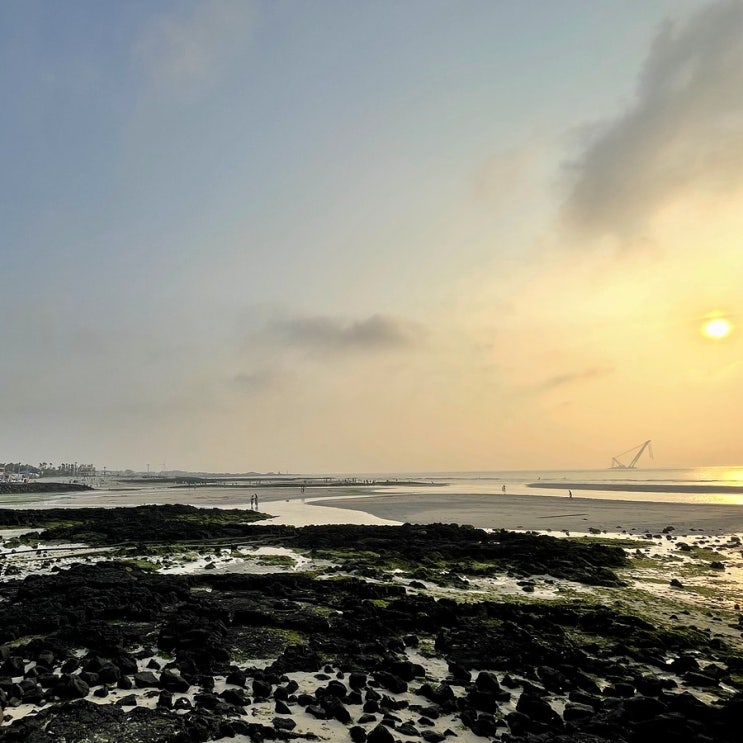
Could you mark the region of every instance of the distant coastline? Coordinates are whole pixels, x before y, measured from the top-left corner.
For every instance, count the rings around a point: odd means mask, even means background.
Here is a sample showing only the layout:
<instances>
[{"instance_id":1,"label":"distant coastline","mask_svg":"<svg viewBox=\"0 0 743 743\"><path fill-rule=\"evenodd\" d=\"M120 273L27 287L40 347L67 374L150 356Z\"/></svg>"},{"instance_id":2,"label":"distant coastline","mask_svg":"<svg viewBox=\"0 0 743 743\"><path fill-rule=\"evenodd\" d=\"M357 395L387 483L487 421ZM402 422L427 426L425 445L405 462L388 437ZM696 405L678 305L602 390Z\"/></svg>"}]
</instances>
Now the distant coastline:
<instances>
[{"instance_id":1,"label":"distant coastline","mask_svg":"<svg viewBox=\"0 0 743 743\"><path fill-rule=\"evenodd\" d=\"M190 477L181 476L176 478L117 478L118 482L140 485L169 485L176 488L191 488L197 486L223 488L278 488L319 487L327 488L340 487L400 486L413 487L438 487L444 484L419 480L389 479L377 479L317 477L297 477L276 479L260 478L224 478Z\"/></svg>"}]
</instances>

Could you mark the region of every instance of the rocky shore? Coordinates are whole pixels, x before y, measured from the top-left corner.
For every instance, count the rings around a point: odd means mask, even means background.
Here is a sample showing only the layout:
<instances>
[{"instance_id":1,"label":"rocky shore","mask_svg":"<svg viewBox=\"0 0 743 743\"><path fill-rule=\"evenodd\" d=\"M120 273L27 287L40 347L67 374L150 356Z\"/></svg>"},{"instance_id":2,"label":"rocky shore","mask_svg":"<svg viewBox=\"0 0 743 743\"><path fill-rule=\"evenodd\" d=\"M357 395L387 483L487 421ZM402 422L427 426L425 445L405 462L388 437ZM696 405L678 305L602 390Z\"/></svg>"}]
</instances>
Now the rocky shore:
<instances>
[{"instance_id":1,"label":"rocky shore","mask_svg":"<svg viewBox=\"0 0 743 743\"><path fill-rule=\"evenodd\" d=\"M47 493L69 493L93 490L90 486L79 483L65 483L49 481L9 482L0 482L0 495L11 494L25 494L29 495Z\"/></svg>"},{"instance_id":2,"label":"rocky shore","mask_svg":"<svg viewBox=\"0 0 743 743\"><path fill-rule=\"evenodd\" d=\"M676 622L659 609L651 616L626 609L633 552L625 546L440 524L374 527L320 526L297 528L254 524L260 513L174 506L117 509L1 510L0 526L16 529L12 552L5 549L0 587L0 740L36 743L99 741L156 743L221 740L251 741L301 739L383 743L395 741L566 741L637 743L648 741L737 742L743 706L743 622L727 615L728 633L713 632L700 621ZM73 542L99 550L86 560L55 555L49 548ZM189 560L200 568L186 575L178 572ZM30 559L24 575L10 569Z\"/></svg>"}]
</instances>

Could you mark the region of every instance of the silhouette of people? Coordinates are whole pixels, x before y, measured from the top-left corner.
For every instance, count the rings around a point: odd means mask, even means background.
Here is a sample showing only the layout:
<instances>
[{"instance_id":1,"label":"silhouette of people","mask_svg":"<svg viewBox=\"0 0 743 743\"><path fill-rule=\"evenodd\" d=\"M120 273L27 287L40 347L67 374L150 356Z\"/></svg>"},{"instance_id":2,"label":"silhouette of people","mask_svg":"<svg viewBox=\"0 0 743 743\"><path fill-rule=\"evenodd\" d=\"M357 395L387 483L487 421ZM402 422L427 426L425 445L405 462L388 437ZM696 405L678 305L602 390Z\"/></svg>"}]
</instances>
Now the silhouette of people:
<instances>
[{"instance_id":1,"label":"silhouette of people","mask_svg":"<svg viewBox=\"0 0 743 743\"><path fill-rule=\"evenodd\" d=\"M568 493L569 493L569 497L571 500L573 496L572 491L573 490L569 490Z\"/></svg>"},{"instance_id":2,"label":"silhouette of people","mask_svg":"<svg viewBox=\"0 0 743 743\"><path fill-rule=\"evenodd\" d=\"M502 493L505 494L506 492L506 487L505 483L502 487Z\"/></svg>"},{"instance_id":3,"label":"silhouette of people","mask_svg":"<svg viewBox=\"0 0 743 743\"><path fill-rule=\"evenodd\" d=\"M251 510L254 510L255 502L255 494L251 494L250 499L250 506Z\"/></svg>"},{"instance_id":4,"label":"silhouette of people","mask_svg":"<svg viewBox=\"0 0 743 743\"><path fill-rule=\"evenodd\" d=\"M256 511L258 511L258 498L257 494L258 493L254 494L255 508Z\"/></svg>"}]
</instances>

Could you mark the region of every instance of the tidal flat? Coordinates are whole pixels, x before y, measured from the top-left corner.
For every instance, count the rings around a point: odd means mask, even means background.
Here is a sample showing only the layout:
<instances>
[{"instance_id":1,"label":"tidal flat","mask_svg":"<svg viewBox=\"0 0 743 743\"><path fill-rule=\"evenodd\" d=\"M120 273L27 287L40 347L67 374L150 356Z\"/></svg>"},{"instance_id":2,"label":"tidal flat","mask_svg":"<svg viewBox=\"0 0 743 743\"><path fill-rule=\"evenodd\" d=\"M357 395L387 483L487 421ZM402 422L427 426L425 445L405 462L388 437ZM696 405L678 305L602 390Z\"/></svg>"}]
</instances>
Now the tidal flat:
<instances>
[{"instance_id":1,"label":"tidal flat","mask_svg":"<svg viewBox=\"0 0 743 743\"><path fill-rule=\"evenodd\" d=\"M666 534L555 536L443 524L284 526L271 524L267 514L241 509L202 509L178 504L119 508L1 509L0 656L0 740L41 742L265 740L402 741L559 741L737 741L743 705L743 622L739 603L742 559L740 538Z\"/></svg>"}]
</instances>

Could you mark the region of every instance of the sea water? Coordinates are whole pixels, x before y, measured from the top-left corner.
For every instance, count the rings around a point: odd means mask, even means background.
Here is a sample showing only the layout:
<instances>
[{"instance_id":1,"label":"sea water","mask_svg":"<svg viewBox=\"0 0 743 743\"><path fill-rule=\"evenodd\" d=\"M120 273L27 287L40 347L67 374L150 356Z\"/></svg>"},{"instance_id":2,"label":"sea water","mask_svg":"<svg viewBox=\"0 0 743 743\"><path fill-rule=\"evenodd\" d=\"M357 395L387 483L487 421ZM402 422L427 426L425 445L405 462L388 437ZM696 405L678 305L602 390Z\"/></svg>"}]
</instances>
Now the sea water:
<instances>
[{"instance_id":1,"label":"sea water","mask_svg":"<svg viewBox=\"0 0 743 743\"><path fill-rule=\"evenodd\" d=\"M397 481L404 484L385 486L384 493L421 493L421 485L408 483L423 483L434 486L451 495L471 494L512 495L542 495L546 496L565 495L572 489L574 497L620 500L691 503L705 504L709 503L743 505L743 466L679 469L652 469L648 468L589 470L544 470L418 473L370 474L352 475L360 480L385 480ZM706 492L684 492L690 486L703 487ZM643 486L652 486L660 491L644 492L636 489ZM571 485L591 485L590 489L573 489Z\"/></svg>"},{"instance_id":2,"label":"sea water","mask_svg":"<svg viewBox=\"0 0 743 743\"><path fill-rule=\"evenodd\" d=\"M624 469L442 472L356 473L298 473L287 476L297 487L272 488L255 485L261 492L261 502L280 500L315 499L319 497L362 497L374 494L452 495L525 496L566 496L571 489L575 498L581 498L675 503L743 505L743 466L679 469L654 469L646 468ZM158 484L143 480L141 485L118 490L114 482L84 493L57 493L0 495L0 507L40 508L81 505L110 507L156 503L188 503L208 507L247 507L250 490L243 487L220 487L174 488L169 484ZM651 486L662 492L642 492L637 487ZM704 487L705 492L684 492L690 486ZM345 483L328 487L325 479ZM307 484L307 493L301 490L302 482ZM578 488L577 485L589 485L590 489Z\"/></svg>"}]
</instances>

